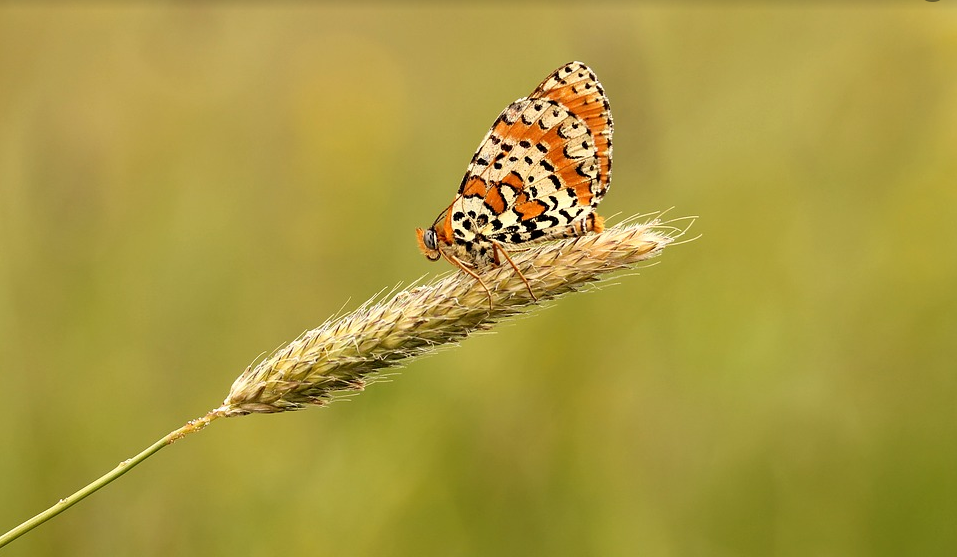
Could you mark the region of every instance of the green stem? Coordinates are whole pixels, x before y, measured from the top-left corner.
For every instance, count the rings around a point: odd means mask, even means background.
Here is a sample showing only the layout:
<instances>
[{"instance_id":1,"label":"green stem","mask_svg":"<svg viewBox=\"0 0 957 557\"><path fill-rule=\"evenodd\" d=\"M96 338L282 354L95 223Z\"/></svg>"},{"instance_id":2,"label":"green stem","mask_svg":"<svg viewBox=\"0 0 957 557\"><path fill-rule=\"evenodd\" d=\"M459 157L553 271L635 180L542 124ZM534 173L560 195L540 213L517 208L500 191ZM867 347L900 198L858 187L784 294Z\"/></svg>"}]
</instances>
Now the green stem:
<instances>
[{"instance_id":1,"label":"green stem","mask_svg":"<svg viewBox=\"0 0 957 557\"><path fill-rule=\"evenodd\" d=\"M0 547L3 547L17 538L64 511L91 494L115 480L161 449L186 436L202 429L215 419L223 416L228 407L224 406L213 410L202 417L191 421L178 429L170 433L132 458L123 461L112 470L66 498L60 500L49 508L0 536Z\"/></svg>"}]
</instances>

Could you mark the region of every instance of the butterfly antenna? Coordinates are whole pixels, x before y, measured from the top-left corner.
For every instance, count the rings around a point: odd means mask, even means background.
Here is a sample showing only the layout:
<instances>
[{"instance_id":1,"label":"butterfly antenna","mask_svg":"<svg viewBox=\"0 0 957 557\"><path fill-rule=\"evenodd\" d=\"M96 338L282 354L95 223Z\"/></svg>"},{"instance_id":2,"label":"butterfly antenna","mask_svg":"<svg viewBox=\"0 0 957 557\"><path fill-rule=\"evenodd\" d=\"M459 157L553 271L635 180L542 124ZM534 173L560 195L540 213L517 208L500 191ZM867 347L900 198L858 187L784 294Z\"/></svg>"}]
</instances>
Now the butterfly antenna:
<instances>
[{"instance_id":1,"label":"butterfly antenna","mask_svg":"<svg viewBox=\"0 0 957 557\"><path fill-rule=\"evenodd\" d=\"M436 226L451 209L454 204L463 196L460 193L449 205L446 209L440 212L438 216L433 223L432 228Z\"/></svg>"}]
</instances>

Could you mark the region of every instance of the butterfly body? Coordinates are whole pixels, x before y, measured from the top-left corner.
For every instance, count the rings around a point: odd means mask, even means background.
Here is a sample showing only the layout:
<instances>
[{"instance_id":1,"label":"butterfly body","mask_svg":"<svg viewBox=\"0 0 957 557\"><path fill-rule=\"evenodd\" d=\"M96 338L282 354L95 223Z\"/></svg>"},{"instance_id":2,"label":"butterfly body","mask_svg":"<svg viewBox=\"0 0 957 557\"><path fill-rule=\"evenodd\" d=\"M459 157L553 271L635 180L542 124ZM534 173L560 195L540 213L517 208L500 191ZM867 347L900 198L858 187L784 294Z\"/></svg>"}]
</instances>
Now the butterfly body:
<instances>
[{"instance_id":1,"label":"butterfly body","mask_svg":"<svg viewBox=\"0 0 957 557\"><path fill-rule=\"evenodd\" d=\"M499 115L470 162L455 199L429 229L417 229L420 250L432 261L443 257L472 275L509 259L506 250L531 242L580 236L603 228L602 219L594 212L610 184L613 125L607 98L594 73L581 62L572 62L557 69L528 96L512 103Z\"/></svg>"}]
</instances>

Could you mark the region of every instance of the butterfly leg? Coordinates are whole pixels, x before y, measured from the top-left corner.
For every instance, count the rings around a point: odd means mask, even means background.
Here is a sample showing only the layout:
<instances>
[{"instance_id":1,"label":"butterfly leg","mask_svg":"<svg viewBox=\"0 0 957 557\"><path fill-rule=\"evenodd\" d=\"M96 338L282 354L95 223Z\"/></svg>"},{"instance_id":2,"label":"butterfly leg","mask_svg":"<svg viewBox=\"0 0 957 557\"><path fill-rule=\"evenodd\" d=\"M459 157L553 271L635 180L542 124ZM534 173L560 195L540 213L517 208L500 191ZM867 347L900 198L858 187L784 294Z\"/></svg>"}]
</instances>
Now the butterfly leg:
<instances>
[{"instance_id":1,"label":"butterfly leg","mask_svg":"<svg viewBox=\"0 0 957 557\"><path fill-rule=\"evenodd\" d=\"M496 256L501 253L525 284L533 301L538 301L528 281L522 272L518 268L508 254L504 247L503 247L497 242L492 242L493 247L496 251Z\"/></svg>"},{"instance_id":2,"label":"butterfly leg","mask_svg":"<svg viewBox=\"0 0 957 557\"><path fill-rule=\"evenodd\" d=\"M486 292L488 299L490 312L493 308L493 304L491 291L479 275L467 267L463 262L453 255L452 257L444 252L441 252L443 257L452 264L471 276L479 283Z\"/></svg>"}]
</instances>

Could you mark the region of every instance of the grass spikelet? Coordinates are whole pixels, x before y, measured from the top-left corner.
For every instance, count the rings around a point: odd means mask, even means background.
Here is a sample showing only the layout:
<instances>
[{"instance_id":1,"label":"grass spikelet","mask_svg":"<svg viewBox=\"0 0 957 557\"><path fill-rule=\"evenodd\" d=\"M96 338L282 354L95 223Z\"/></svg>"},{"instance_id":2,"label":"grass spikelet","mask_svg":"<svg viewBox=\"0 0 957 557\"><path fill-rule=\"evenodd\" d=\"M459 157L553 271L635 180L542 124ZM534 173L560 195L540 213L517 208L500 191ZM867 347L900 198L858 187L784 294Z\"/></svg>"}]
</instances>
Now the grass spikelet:
<instances>
[{"instance_id":1,"label":"grass spikelet","mask_svg":"<svg viewBox=\"0 0 957 557\"><path fill-rule=\"evenodd\" d=\"M351 313L329 321L304 334L237 378L220 410L225 417L253 413L272 413L325 404L338 392L362 390L377 372L467 337L471 332L486 329L495 323L536 305L518 274L507 264L481 275L491 290L492 306L490 311L486 291L472 278L457 272L428 284L401 291L385 301L370 300ZM659 221L644 224L615 226L601 233L537 246L514 254L513 260L529 282L541 302L576 290L608 273L627 268L659 254L675 238Z\"/></svg>"}]
</instances>

